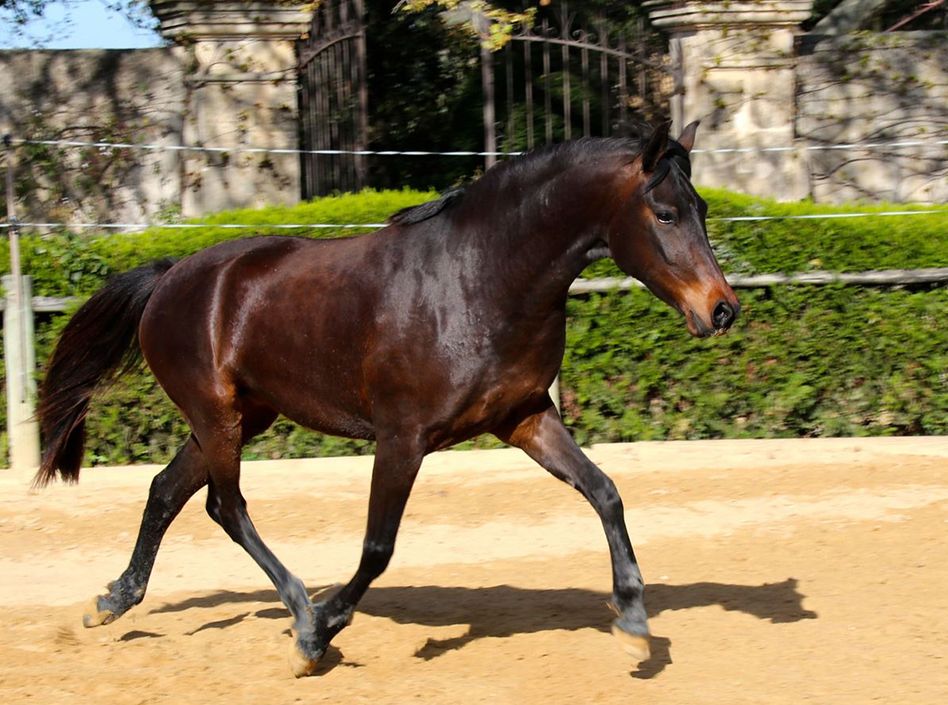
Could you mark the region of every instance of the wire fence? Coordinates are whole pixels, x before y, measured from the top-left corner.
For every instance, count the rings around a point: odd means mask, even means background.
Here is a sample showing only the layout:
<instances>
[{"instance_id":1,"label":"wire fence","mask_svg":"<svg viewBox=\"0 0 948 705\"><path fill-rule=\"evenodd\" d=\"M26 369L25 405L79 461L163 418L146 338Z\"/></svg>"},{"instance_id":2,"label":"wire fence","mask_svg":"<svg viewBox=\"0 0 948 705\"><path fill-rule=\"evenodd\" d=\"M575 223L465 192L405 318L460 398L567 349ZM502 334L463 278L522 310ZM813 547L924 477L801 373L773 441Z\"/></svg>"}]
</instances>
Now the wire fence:
<instances>
[{"instance_id":1,"label":"wire fence","mask_svg":"<svg viewBox=\"0 0 948 705\"><path fill-rule=\"evenodd\" d=\"M359 150L274 148L250 146L229 146L175 145L151 143L133 143L67 140L10 138L10 143L14 146L28 145L111 149L125 149L149 151L201 152L218 154L241 153L249 154L351 156L436 156L459 157L483 156L504 157L521 156L524 152L517 151L409 150ZM948 139L935 140L907 140L758 147L721 148L693 149L693 154L734 153L780 153L802 151L901 149L912 147L948 146Z\"/></svg>"},{"instance_id":2,"label":"wire fence","mask_svg":"<svg viewBox=\"0 0 948 705\"><path fill-rule=\"evenodd\" d=\"M38 229L94 229L131 231L149 229L193 229L208 228L231 229L284 229L288 230L311 229L376 229L387 227L388 223L309 223L273 224L261 222L256 224L238 223L206 223L202 222L186 223L91 223L43 222L27 222L17 221L13 223L0 223L0 230L15 227ZM784 214L749 216L711 217L707 218L707 222L753 222L787 220L807 220L905 216L943 214L948 215L948 210L928 209L924 210L914 210L842 213L806 214Z\"/></svg>"},{"instance_id":3,"label":"wire fence","mask_svg":"<svg viewBox=\"0 0 948 705\"><path fill-rule=\"evenodd\" d=\"M134 150L164 152L187 152L217 154L246 154L411 157L422 156L463 157L479 156L514 157L523 152L498 152L455 150L355 150L320 149L310 150L253 146L216 146L51 139L17 138L7 134L3 140L8 149L23 146L51 146L65 148L93 148L105 151L118 150ZM307 223L273 224L220 223L108 222L20 221L11 218L5 223L0 223L0 231L15 228L27 228L35 230L55 230L60 229L112 231L133 231L154 228L180 229L199 228L216 228L242 230L263 227L280 230L325 229L374 229L385 227L386 223ZM885 141L757 147L694 149L693 153L754 153L837 150L869 150L948 146L948 139L914 140ZM870 211L849 213L785 214L766 214L707 218L711 222L761 222L779 220L800 220L929 215L943 212L938 210L913 210Z\"/></svg>"},{"instance_id":4,"label":"wire fence","mask_svg":"<svg viewBox=\"0 0 948 705\"><path fill-rule=\"evenodd\" d=\"M486 156L517 157L522 152L495 152L452 150L344 150L322 149L310 150L248 146L216 146L21 138L5 135L3 141L8 149L27 145L78 148L209 153L215 154L244 153L252 154L392 156L436 156L455 157ZM0 223L0 232L9 231L13 247L13 233L24 228L40 231L79 230L134 232L148 229L313 230L323 229L344 230L372 230L386 227L388 223L294 223L118 222L20 221L11 216L6 223ZM795 274L769 274L728 277L735 287L757 287L781 284L822 284L839 283L869 285L897 285L948 281L948 267L910 270L882 270L848 273L818 271ZM800 214L767 214L709 217L708 222L730 223L805 220L908 217L939 214L948 216L948 209L927 208L898 210ZM695 149L693 153L735 153L840 150L864 150L943 146L948 145L947 139L905 140L790 146ZM578 280L571 289L572 294L642 287L635 279L606 278L595 280ZM66 309L72 300L34 297L33 308L37 311L57 311ZM8 192L12 179L12 159L8 164ZM8 213L12 213L12 200L8 193Z\"/></svg>"}]
</instances>

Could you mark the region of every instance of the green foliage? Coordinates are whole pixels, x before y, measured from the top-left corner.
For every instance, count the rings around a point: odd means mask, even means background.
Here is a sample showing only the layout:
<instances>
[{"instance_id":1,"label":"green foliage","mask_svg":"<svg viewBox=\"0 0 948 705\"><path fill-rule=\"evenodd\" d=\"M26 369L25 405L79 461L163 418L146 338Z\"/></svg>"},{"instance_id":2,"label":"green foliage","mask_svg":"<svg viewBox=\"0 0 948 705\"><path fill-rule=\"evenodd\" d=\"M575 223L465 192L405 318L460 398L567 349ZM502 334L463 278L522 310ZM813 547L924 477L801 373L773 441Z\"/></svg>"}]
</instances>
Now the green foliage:
<instances>
[{"instance_id":1,"label":"green foliage","mask_svg":"<svg viewBox=\"0 0 948 705\"><path fill-rule=\"evenodd\" d=\"M24 273L33 277L34 295L86 297L100 287L109 274L124 271L161 257L182 257L227 239L262 235L289 234L319 238L349 236L361 231L348 229L281 229L273 226L284 224L329 223L381 223L394 211L435 198L436 193L404 190L341 195L292 206L280 206L224 212L202 219L201 223L259 225L245 230L222 228L154 228L145 232L105 235L78 235L66 232L40 236L24 235L21 244ZM87 419L86 464L117 464L141 462L167 462L187 436L187 428L178 412L146 369L134 372L96 398ZM281 419L267 432L252 441L245 449L246 458L300 457L371 452L371 443L318 435ZM36 358L43 366L68 316L39 317L36 326ZM0 450L6 447L6 411L5 388L0 384ZM9 271L8 253L5 247L0 252L0 269Z\"/></svg>"},{"instance_id":2,"label":"green foliage","mask_svg":"<svg viewBox=\"0 0 948 705\"><path fill-rule=\"evenodd\" d=\"M501 48L508 42L515 28L519 25L531 26L536 12L536 8L529 8L523 12L513 12L485 0L468 0L462 5L461 0L405 0L397 5L398 9L415 13L436 8L446 11L453 11L464 16L464 25L473 36L479 39L485 47L494 50Z\"/></svg>"},{"instance_id":3,"label":"green foliage","mask_svg":"<svg viewBox=\"0 0 948 705\"><path fill-rule=\"evenodd\" d=\"M297 205L227 211L200 220L200 224L236 224L257 226L245 229L202 227L153 228L141 233L79 235L67 232L40 236L23 236L21 245L24 273L33 277L34 294L50 296L86 295L95 291L109 274L127 270L162 257L182 257L228 239L265 235L292 235L320 238L348 236L373 229L355 230L342 228L284 229L275 226L290 224L348 224L381 223L393 212L434 198L436 193L405 190L380 192L372 191L325 198ZM4 248L0 253L0 270L9 271L8 253Z\"/></svg>"},{"instance_id":4,"label":"green foliage","mask_svg":"<svg viewBox=\"0 0 948 705\"><path fill-rule=\"evenodd\" d=\"M940 323L948 312L948 288L882 288L783 286L738 292L744 308L736 328L727 337L696 341L688 335L679 316L642 290L570 298L567 349L562 376L563 414L580 443L649 439L924 434L948 433L948 329ZM724 272L746 274L819 270L854 271L945 266L948 253L947 209L889 204L838 206L777 202L711 189L700 189L710 208L709 234ZM931 215L733 222L715 219L736 216L874 213L895 210L937 210ZM585 277L622 275L612 262L602 262L587 270Z\"/></svg>"},{"instance_id":5,"label":"green foliage","mask_svg":"<svg viewBox=\"0 0 948 705\"><path fill-rule=\"evenodd\" d=\"M948 307L948 287L921 290L786 286L738 292L743 306L742 319L727 337L699 340L689 337L681 317L641 290L570 298L567 350L562 373L563 414L579 442L714 438L942 434L948 431L948 335L942 322Z\"/></svg>"},{"instance_id":6,"label":"green foliage","mask_svg":"<svg viewBox=\"0 0 948 705\"><path fill-rule=\"evenodd\" d=\"M948 434L948 287L886 288L784 286L738 292L745 310L734 330L724 338L691 339L679 315L642 290L570 297L567 348L562 374L562 398L565 420L580 443L657 439L915 434ZM282 223L377 223L396 210L428 200L435 194L415 191L363 192L293 206L219 213L202 222L257 224L248 231L221 228L155 229L139 234L83 236L67 233L22 238L24 268L34 279L35 294L86 296L100 286L106 276L163 256L183 256L228 238L289 232L272 227ZM948 248L947 207L933 215L728 223L712 220L708 226L726 272L750 273L944 266ZM95 401L88 420L86 463L165 462L186 437L186 427L151 375L144 371L130 375ZM372 444L320 436L281 420L245 448L246 458L272 458L371 452ZM907 209L901 205L840 207L775 203L715 190L702 190L713 217ZM37 359L44 362L68 316L42 317L37 322ZM312 230L292 233L313 237L349 236L354 230ZM600 263L586 271L586 277L620 274L611 263ZM465 447L492 445L491 439L478 439ZM6 252L0 252L0 267L6 267Z\"/></svg>"},{"instance_id":7,"label":"green foliage","mask_svg":"<svg viewBox=\"0 0 948 705\"><path fill-rule=\"evenodd\" d=\"M799 272L814 270L856 271L944 266L946 253L945 225L948 208L899 204L854 204L846 206L817 205L810 202L784 203L734 194L718 189L700 189L710 206L709 235L716 247L724 271L736 273ZM738 222L722 222L716 218L771 215L789 216L867 213L870 217L857 217ZM906 210L937 211L930 215L871 217L875 213Z\"/></svg>"},{"instance_id":8,"label":"green foliage","mask_svg":"<svg viewBox=\"0 0 948 705\"><path fill-rule=\"evenodd\" d=\"M373 149L482 151L483 147L482 100L477 41L464 26L445 24L439 8L430 3L427 9L410 12L392 12L392 2L372 0L366 4L367 77L370 100L370 145ZM477 157L441 157L428 155L395 159L381 158L369 159L369 183L381 187L409 186L421 189L454 183L473 173L483 161Z\"/></svg>"},{"instance_id":9,"label":"green foliage","mask_svg":"<svg viewBox=\"0 0 948 705\"><path fill-rule=\"evenodd\" d=\"M708 232L723 271L732 274L793 273L820 270L848 272L882 269L901 269L945 266L948 249L945 226L948 207L918 206L902 204L853 204L846 206L817 205L810 202L784 203L733 193L720 189L700 188L700 192L709 205ZM912 210L936 212L922 215L879 217L856 217L729 222L718 219L745 216L792 216L826 214L874 213ZM599 262L584 273L583 277L624 276L611 260Z\"/></svg>"}]
</instances>

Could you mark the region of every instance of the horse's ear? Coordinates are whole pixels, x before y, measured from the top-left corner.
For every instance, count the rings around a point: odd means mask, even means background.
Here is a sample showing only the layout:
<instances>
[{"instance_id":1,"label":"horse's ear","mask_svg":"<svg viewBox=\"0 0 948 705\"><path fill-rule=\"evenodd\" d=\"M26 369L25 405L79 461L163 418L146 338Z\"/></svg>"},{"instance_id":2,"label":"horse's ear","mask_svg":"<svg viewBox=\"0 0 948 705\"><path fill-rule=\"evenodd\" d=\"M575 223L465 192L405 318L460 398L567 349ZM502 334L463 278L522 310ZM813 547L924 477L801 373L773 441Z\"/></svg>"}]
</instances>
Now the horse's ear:
<instances>
[{"instance_id":1,"label":"horse's ear","mask_svg":"<svg viewBox=\"0 0 948 705\"><path fill-rule=\"evenodd\" d=\"M667 121L661 124L654 130L642 152L642 170L646 173L651 173L666 150L671 122Z\"/></svg>"},{"instance_id":2,"label":"horse's ear","mask_svg":"<svg viewBox=\"0 0 948 705\"><path fill-rule=\"evenodd\" d=\"M691 152L694 145L696 133L700 121L694 121L686 126L677 140L685 150L687 152Z\"/></svg>"}]
</instances>

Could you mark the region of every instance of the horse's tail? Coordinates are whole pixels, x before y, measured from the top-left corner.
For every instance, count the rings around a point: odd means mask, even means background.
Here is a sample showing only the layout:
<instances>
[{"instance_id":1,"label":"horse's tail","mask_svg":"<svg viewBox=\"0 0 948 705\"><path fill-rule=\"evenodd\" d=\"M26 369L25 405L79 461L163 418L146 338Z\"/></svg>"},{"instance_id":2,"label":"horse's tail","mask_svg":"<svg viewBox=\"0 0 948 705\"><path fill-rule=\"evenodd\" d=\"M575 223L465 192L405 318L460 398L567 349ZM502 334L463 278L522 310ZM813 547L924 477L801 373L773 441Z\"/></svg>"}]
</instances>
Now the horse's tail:
<instances>
[{"instance_id":1,"label":"horse's tail","mask_svg":"<svg viewBox=\"0 0 948 705\"><path fill-rule=\"evenodd\" d=\"M138 328L146 305L161 278L174 264L173 260L163 259L113 277L76 312L64 329L49 362L45 379L40 387L37 412L45 445L40 466L34 480L34 486L44 486L55 478L57 470L65 482L77 482L84 449L86 415L93 395L136 365L139 359Z\"/></svg>"}]
</instances>

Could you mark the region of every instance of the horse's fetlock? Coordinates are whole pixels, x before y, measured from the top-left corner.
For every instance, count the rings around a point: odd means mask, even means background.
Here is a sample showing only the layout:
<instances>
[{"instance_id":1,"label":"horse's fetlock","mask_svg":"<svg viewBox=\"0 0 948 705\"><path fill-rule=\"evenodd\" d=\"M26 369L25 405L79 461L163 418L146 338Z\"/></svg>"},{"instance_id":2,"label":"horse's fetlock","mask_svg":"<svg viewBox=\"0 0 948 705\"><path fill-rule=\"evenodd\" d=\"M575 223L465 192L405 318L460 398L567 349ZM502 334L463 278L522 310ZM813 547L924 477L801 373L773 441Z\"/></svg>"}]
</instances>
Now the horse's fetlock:
<instances>
[{"instance_id":1,"label":"horse's fetlock","mask_svg":"<svg viewBox=\"0 0 948 705\"><path fill-rule=\"evenodd\" d=\"M146 590L146 586L140 582L128 576L124 576L108 585L108 594L101 598L108 603L110 608L118 614L122 614L133 606L140 604L144 598Z\"/></svg>"},{"instance_id":2,"label":"horse's fetlock","mask_svg":"<svg viewBox=\"0 0 948 705\"><path fill-rule=\"evenodd\" d=\"M349 607L328 616L326 623L330 631L334 633L339 631L350 624L352 620L352 616L354 611L354 607Z\"/></svg>"}]
</instances>

